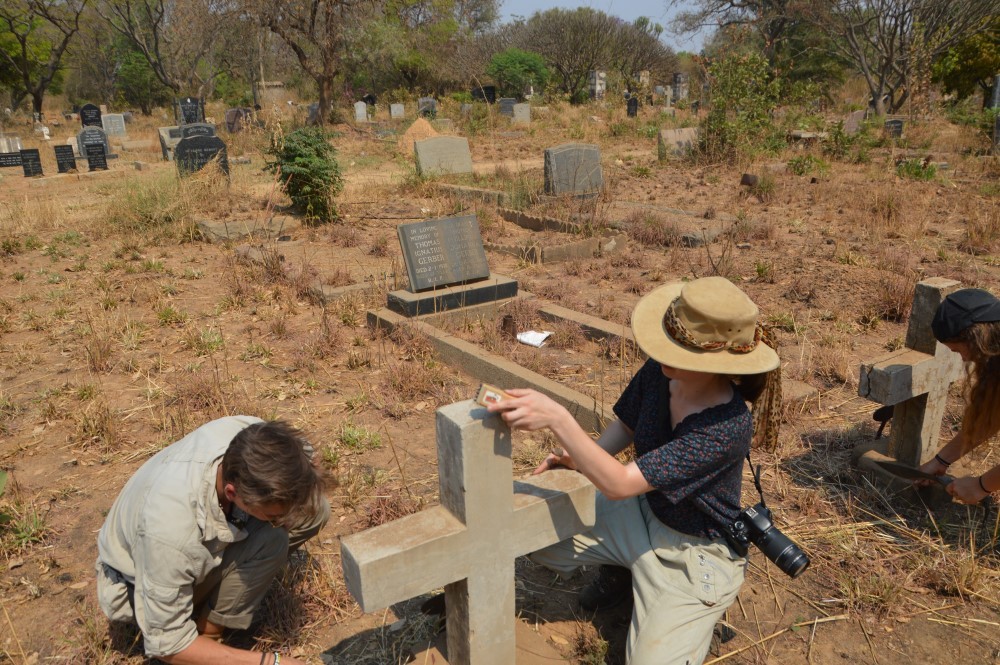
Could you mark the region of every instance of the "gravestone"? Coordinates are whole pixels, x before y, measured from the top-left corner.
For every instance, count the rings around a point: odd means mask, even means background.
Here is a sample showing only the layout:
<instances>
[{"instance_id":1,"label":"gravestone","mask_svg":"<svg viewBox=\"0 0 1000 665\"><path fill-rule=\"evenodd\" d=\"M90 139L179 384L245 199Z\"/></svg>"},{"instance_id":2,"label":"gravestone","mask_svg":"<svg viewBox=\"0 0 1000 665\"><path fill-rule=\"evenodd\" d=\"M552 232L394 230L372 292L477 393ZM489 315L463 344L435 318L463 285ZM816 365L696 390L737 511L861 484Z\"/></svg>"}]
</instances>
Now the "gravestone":
<instances>
[{"instance_id":1,"label":"gravestone","mask_svg":"<svg viewBox=\"0 0 1000 665\"><path fill-rule=\"evenodd\" d=\"M320 108L319 103L313 103L308 106L308 113L306 123L309 126L320 125Z\"/></svg>"},{"instance_id":2,"label":"gravestone","mask_svg":"<svg viewBox=\"0 0 1000 665\"><path fill-rule=\"evenodd\" d=\"M689 96L689 74L677 72L673 74L672 94L674 103L681 100L687 100Z\"/></svg>"},{"instance_id":3,"label":"gravestone","mask_svg":"<svg viewBox=\"0 0 1000 665\"><path fill-rule=\"evenodd\" d=\"M42 176L43 172L39 149L25 149L20 151L20 158L23 171L24 177L31 177Z\"/></svg>"},{"instance_id":4,"label":"gravestone","mask_svg":"<svg viewBox=\"0 0 1000 665\"><path fill-rule=\"evenodd\" d=\"M124 116L121 114L102 114L102 126L107 136L126 137L127 133Z\"/></svg>"},{"instance_id":5,"label":"gravestone","mask_svg":"<svg viewBox=\"0 0 1000 665\"><path fill-rule=\"evenodd\" d=\"M404 118L405 114L405 105L400 103L390 104L390 117L393 119L400 119Z\"/></svg>"},{"instance_id":6,"label":"gravestone","mask_svg":"<svg viewBox=\"0 0 1000 665\"><path fill-rule=\"evenodd\" d=\"M861 124L864 120L867 112L863 110L859 110L850 113L844 123L843 131L849 135L856 135L860 129Z\"/></svg>"},{"instance_id":7,"label":"gravestone","mask_svg":"<svg viewBox=\"0 0 1000 665\"><path fill-rule=\"evenodd\" d=\"M993 151L994 155L1000 155L1000 114L995 119L993 133Z\"/></svg>"},{"instance_id":8,"label":"gravestone","mask_svg":"<svg viewBox=\"0 0 1000 665\"><path fill-rule=\"evenodd\" d=\"M473 108L473 104L467 103L462 103L460 107L460 113L462 117L466 117L472 112Z\"/></svg>"},{"instance_id":9,"label":"gravestone","mask_svg":"<svg viewBox=\"0 0 1000 665\"><path fill-rule=\"evenodd\" d=\"M916 285L904 348L860 366L859 395L880 404L894 406L892 428L887 450L890 456L908 465L917 466L929 460L937 451L940 428L947 401L949 385L963 376L963 364L959 355L935 340L930 325L936 310L945 297L960 287L959 282L943 278L931 278Z\"/></svg>"},{"instance_id":10,"label":"gravestone","mask_svg":"<svg viewBox=\"0 0 1000 665\"><path fill-rule=\"evenodd\" d=\"M178 125L205 122L204 103L202 98L186 97L184 98L175 99L175 119Z\"/></svg>"},{"instance_id":11,"label":"gravestone","mask_svg":"<svg viewBox=\"0 0 1000 665\"><path fill-rule=\"evenodd\" d=\"M21 166L21 157L20 150L16 152L4 152L0 153L0 168L12 168Z\"/></svg>"},{"instance_id":12,"label":"gravestone","mask_svg":"<svg viewBox=\"0 0 1000 665\"><path fill-rule=\"evenodd\" d=\"M167 161L173 161L176 147L182 137L181 128L177 126L171 127L162 127L158 128L158 133L163 159Z\"/></svg>"},{"instance_id":13,"label":"gravestone","mask_svg":"<svg viewBox=\"0 0 1000 665\"><path fill-rule=\"evenodd\" d=\"M602 100L605 95L607 87L607 74L603 71L590 71L588 74L588 86L591 99L598 100Z\"/></svg>"},{"instance_id":14,"label":"gravestone","mask_svg":"<svg viewBox=\"0 0 1000 665\"><path fill-rule=\"evenodd\" d=\"M102 120L102 114L100 108L93 104L89 104L89 103L80 108L79 115L82 127L103 127Z\"/></svg>"},{"instance_id":15,"label":"gravestone","mask_svg":"<svg viewBox=\"0 0 1000 665\"><path fill-rule=\"evenodd\" d=\"M513 117L514 113L514 107L517 103L516 98L500 98L498 101L500 114L509 117Z\"/></svg>"},{"instance_id":16,"label":"gravestone","mask_svg":"<svg viewBox=\"0 0 1000 665\"><path fill-rule=\"evenodd\" d=\"M249 126L252 120L252 110L248 108L239 107L241 108L233 108L226 110L224 117L227 132L232 133L237 133Z\"/></svg>"},{"instance_id":17,"label":"gravestone","mask_svg":"<svg viewBox=\"0 0 1000 665\"><path fill-rule=\"evenodd\" d=\"M76 171L75 153L73 147L69 145L55 145L54 150L55 156L59 173L67 173Z\"/></svg>"},{"instance_id":18,"label":"gravestone","mask_svg":"<svg viewBox=\"0 0 1000 665\"><path fill-rule=\"evenodd\" d=\"M529 104L525 103L513 105L512 119L514 123L525 124L530 123L531 117L531 108Z\"/></svg>"},{"instance_id":19,"label":"gravestone","mask_svg":"<svg viewBox=\"0 0 1000 665\"><path fill-rule=\"evenodd\" d=\"M19 152L23 147L20 137L9 135L7 136L0 136L0 152L8 153Z\"/></svg>"},{"instance_id":20,"label":"gravestone","mask_svg":"<svg viewBox=\"0 0 1000 665\"><path fill-rule=\"evenodd\" d=\"M581 474L566 470L553 470L529 479L513 481L510 431L498 416L490 415L471 400L443 407L436 412L440 505L341 539L342 567L347 588L366 613L374 612L444 586L445 592L447 654L450 665L511 665L516 662L515 625L515 559L591 529L595 520L595 489Z\"/></svg>"},{"instance_id":21,"label":"gravestone","mask_svg":"<svg viewBox=\"0 0 1000 665\"><path fill-rule=\"evenodd\" d=\"M698 128L694 127L688 128L661 130L658 134L658 157L660 161L666 160L668 155L679 156L684 156L691 153L697 144L698 138Z\"/></svg>"},{"instance_id":22,"label":"gravestone","mask_svg":"<svg viewBox=\"0 0 1000 665\"><path fill-rule=\"evenodd\" d=\"M355 121L359 123L363 123L368 121L368 104L364 101L359 101L354 104L354 109Z\"/></svg>"},{"instance_id":23,"label":"gravestone","mask_svg":"<svg viewBox=\"0 0 1000 665\"><path fill-rule=\"evenodd\" d=\"M887 119L884 123L884 128L886 135L890 138L901 138L903 134L904 120L900 119Z\"/></svg>"},{"instance_id":24,"label":"gravestone","mask_svg":"<svg viewBox=\"0 0 1000 665\"><path fill-rule=\"evenodd\" d=\"M418 99L417 108L418 115L429 117L435 117L437 113L437 103L435 99L431 97L422 97Z\"/></svg>"},{"instance_id":25,"label":"gravestone","mask_svg":"<svg viewBox=\"0 0 1000 665\"><path fill-rule=\"evenodd\" d=\"M467 138L452 136L437 136L414 142L414 146L417 172L423 176L468 173L473 171L471 154Z\"/></svg>"},{"instance_id":26,"label":"gravestone","mask_svg":"<svg viewBox=\"0 0 1000 665\"><path fill-rule=\"evenodd\" d=\"M182 138L175 148L174 157L180 175L185 176L192 174L202 169L210 162L217 158L221 169L228 177L229 169L225 143L218 137L214 135L196 135Z\"/></svg>"},{"instance_id":27,"label":"gravestone","mask_svg":"<svg viewBox=\"0 0 1000 665\"><path fill-rule=\"evenodd\" d=\"M194 123L192 124L186 124L180 127L180 139L195 137L196 136L216 136L216 129L214 125L206 123Z\"/></svg>"},{"instance_id":28,"label":"gravestone","mask_svg":"<svg viewBox=\"0 0 1000 665\"><path fill-rule=\"evenodd\" d=\"M108 170L107 156L102 145L96 144L91 144L86 146L86 156L88 163L89 172L100 170Z\"/></svg>"},{"instance_id":29,"label":"gravestone","mask_svg":"<svg viewBox=\"0 0 1000 665\"><path fill-rule=\"evenodd\" d=\"M988 107L994 109L1000 109L1000 73L994 77Z\"/></svg>"},{"instance_id":30,"label":"gravestone","mask_svg":"<svg viewBox=\"0 0 1000 665\"><path fill-rule=\"evenodd\" d=\"M497 98L496 96L497 92L496 86L492 85L474 87L470 92L473 99L476 100L484 101L491 104L495 103Z\"/></svg>"},{"instance_id":31,"label":"gravestone","mask_svg":"<svg viewBox=\"0 0 1000 665\"><path fill-rule=\"evenodd\" d=\"M366 105L374 107L377 103L377 96L373 93L368 93L361 98L361 99Z\"/></svg>"},{"instance_id":32,"label":"gravestone","mask_svg":"<svg viewBox=\"0 0 1000 665\"><path fill-rule=\"evenodd\" d=\"M397 231L409 278L411 291L418 292L433 288L477 281L489 277L490 270L486 257L477 218L474 214L465 216L427 220L420 222L397 225Z\"/></svg>"},{"instance_id":33,"label":"gravestone","mask_svg":"<svg viewBox=\"0 0 1000 665\"><path fill-rule=\"evenodd\" d=\"M87 145L101 145L105 154L110 155L111 151L107 136L102 127L86 126L77 134L78 152L81 156L87 155Z\"/></svg>"},{"instance_id":34,"label":"gravestone","mask_svg":"<svg viewBox=\"0 0 1000 665\"><path fill-rule=\"evenodd\" d=\"M639 99L635 96L631 96L627 101L627 116L633 118L637 117L638 113L639 103Z\"/></svg>"},{"instance_id":35,"label":"gravestone","mask_svg":"<svg viewBox=\"0 0 1000 665\"><path fill-rule=\"evenodd\" d=\"M654 88L654 94L659 97L663 97L666 96L666 90L664 86L660 85L656 85Z\"/></svg>"},{"instance_id":36,"label":"gravestone","mask_svg":"<svg viewBox=\"0 0 1000 665\"><path fill-rule=\"evenodd\" d=\"M552 195L596 193L603 188L603 177L598 146L589 144L577 144L573 143L547 149L544 153L544 169L545 193Z\"/></svg>"}]
</instances>

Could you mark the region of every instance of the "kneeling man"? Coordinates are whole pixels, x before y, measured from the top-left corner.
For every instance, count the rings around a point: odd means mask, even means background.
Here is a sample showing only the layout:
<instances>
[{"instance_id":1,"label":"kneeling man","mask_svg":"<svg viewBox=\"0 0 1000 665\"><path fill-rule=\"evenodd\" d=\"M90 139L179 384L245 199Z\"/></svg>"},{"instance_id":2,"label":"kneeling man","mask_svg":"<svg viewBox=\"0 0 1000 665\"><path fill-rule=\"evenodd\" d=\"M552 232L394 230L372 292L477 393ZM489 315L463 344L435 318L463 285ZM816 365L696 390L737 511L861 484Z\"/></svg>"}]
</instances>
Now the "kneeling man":
<instances>
[{"instance_id":1,"label":"kneeling man","mask_svg":"<svg viewBox=\"0 0 1000 665\"><path fill-rule=\"evenodd\" d=\"M97 584L99 604L111 621L135 622L142 633L146 655L173 665L222 663L257 665L295 665L303 662L277 653L257 654L221 644L223 629L248 629L271 583L286 563L288 553L318 532L329 518L329 505L323 495L320 475L312 464L312 449L300 431L281 421L266 422L250 416L232 416L209 422L149 459L127 483L109 511L98 537Z\"/></svg>"}]
</instances>

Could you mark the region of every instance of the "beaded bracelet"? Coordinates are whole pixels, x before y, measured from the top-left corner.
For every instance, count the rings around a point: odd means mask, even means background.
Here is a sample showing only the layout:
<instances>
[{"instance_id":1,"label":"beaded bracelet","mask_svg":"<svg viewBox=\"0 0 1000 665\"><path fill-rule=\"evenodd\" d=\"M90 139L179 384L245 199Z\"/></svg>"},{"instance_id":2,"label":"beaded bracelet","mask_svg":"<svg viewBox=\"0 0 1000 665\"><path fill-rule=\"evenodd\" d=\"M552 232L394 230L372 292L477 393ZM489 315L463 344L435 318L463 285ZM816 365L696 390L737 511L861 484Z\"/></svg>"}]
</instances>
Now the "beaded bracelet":
<instances>
[{"instance_id":1,"label":"beaded bracelet","mask_svg":"<svg viewBox=\"0 0 1000 665\"><path fill-rule=\"evenodd\" d=\"M934 459L947 468L948 467L952 464L952 463L945 460L938 454L936 454L934 458Z\"/></svg>"},{"instance_id":2,"label":"beaded bracelet","mask_svg":"<svg viewBox=\"0 0 1000 665\"><path fill-rule=\"evenodd\" d=\"M983 484L982 476L981 474L978 478L978 482L981 489L987 494L992 494Z\"/></svg>"}]
</instances>

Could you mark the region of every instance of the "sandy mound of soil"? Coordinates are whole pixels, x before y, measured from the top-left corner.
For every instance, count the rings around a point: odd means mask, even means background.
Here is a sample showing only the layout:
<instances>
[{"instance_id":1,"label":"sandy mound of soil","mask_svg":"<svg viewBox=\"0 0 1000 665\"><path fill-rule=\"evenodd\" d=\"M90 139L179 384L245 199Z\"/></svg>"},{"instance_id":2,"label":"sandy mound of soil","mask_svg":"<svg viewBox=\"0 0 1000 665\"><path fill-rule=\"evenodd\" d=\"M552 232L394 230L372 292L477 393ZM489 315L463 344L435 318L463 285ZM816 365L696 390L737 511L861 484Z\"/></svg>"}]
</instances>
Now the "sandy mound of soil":
<instances>
[{"instance_id":1,"label":"sandy mound of soil","mask_svg":"<svg viewBox=\"0 0 1000 665\"><path fill-rule=\"evenodd\" d=\"M413 150L413 144L416 141L437 136L440 134L423 118L418 118L407 130L399 140L398 145L400 151L407 152Z\"/></svg>"}]
</instances>

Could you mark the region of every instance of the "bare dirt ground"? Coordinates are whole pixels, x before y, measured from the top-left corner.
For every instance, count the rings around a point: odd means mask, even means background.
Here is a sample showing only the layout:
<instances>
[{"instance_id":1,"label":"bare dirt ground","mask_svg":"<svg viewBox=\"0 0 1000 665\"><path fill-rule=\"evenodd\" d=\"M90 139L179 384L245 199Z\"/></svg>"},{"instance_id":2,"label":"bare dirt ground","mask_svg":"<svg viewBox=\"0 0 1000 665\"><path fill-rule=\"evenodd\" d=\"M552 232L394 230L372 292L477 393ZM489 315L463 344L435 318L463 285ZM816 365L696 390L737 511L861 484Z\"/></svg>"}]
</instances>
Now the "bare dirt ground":
<instances>
[{"instance_id":1,"label":"bare dirt ground","mask_svg":"<svg viewBox=\"0 0 1000 665\"><path fill-rule=\"evenodd\" d=\"M365 326L365 310L385 305L385 290L406 284L396 224L476 210L485 239L506 244L551 239L504 222L491 208L445 197L413 174L411 157L374 128L339 126L334 140L348 184L338 201L342 222L314 228L301 225L262 167L263 135L227 137L233 162L231 184L201 176L180 182L154 146L123 154L107 174L26 179L10 168L0 175L0 464L10 477L0 508L11 520L2 527L0 662L142 663L126 635L110 635L93 597L95 538L104 514L129 475L157 450L208 419L236 412L289 419L313 437L328 472L333 519L289 572L293 595L275 590L256 643L336 663L446 662L438 626L416 609L421 599L374 615L362 615L342 586L338 538L438 501L433 419L436 407L472 396L478 381L436 359L425 341L410 335L376 336ZM777 524L811 555L812 567L792 582L755 551L740 599L726 616L738 636L712 653L709 663L997 663L1000 600L995 513L951 505L929 511L909 494L890 495L849 467L849 450L873 437L872 404L856 396L859 364L900 346L914 282L939 275L997 291L1000 218L997 158L981 156L983 138L942 120L914 123L901 144L875 145L866 164L828 160L815 148L789 148L786 154L739 165L656 160L655 129L687 120L658 118L652 109L630 122L621 110L553 108L519 130L498 117L457 126L470 139L477 176L453 181L497 187L528 200L542 188L542 149L570 141L600 144L608 192L593 203L535 200L528 211L602 227L628 228L633 239L624 254L539 266L489 252L492 271L511 276L540 299L623 324L640 296L663 281L720 273L738 282L778 330L784 374L818 388L818 396L787 409L778 450L756 453ZM590 572L563 583L526 561L518 561L519 663L622 663L628 608L593 617L580 615L575 598ZM534 351L505 342L488 321L462 334L610 404L639 361L615 355L564 330L563 345ZM205 220L252 228L283 219L285 240L262 243L263 263L241 262L234 243L208 244L197 239L196 223ZM899 176L895 162L913 154L949 164L928 182ZM545 452L545 436L515 435L515 472L526 473ZM370 290L322 305L309 291L316 278L330 285L370 282ZM676 235L722 225L729 233L705 247L683 247ZM827 167L797 176L786 165L807 154L826 160ZM957 474L979 472L996 462L986 449L958 465ZM768 186L754 196L738 185L741 172L767 174ZM960 422L957 389L941 431L946 437ZM130 138L155 140L155 121L130 126ZM41 145L45 172L56 172L48 145ZM757 502L752 483L746 482L745 503ZM54 132L58 143L76 129L64 126Z\"/></svg>"}]
</instances>

